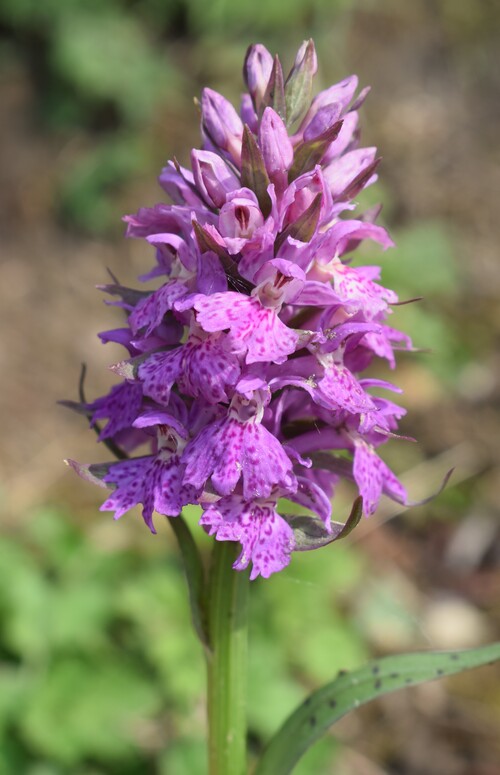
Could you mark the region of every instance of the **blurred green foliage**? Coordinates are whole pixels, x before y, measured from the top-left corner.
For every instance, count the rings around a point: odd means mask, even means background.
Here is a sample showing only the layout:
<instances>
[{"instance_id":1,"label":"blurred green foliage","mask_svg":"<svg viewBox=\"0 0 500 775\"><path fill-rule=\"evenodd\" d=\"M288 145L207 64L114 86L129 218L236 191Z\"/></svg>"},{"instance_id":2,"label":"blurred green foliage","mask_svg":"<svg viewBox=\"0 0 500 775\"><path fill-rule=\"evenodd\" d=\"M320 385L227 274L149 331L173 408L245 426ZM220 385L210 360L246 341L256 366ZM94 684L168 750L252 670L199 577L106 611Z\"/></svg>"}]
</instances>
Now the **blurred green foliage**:
<instances>
[{"instance_id":1,"label":"blurred green foliage","mask_svg":"<svg viewBox=\"0 0 500 775\"><path fill-rule=\"evenodd\" d=\"M394 234L397 247L393 254L391 250L382 261L384 285L396 289L402 302L421 296L421 301L395 308L393 325L410 335L415 348L427 348L432 345L431 357L426 356L425 365L444 383L452 384L456 378L457 370L471 358L471 351L464 337L460 336L459 328L451 326L446 312L458 298L459 288L459 279L451 241L444 224L436 221L422 221Z\"/></svg>"},{"instance_id":2,"label":"blurred green foliage","mask_svg":"<svg viewBox=\"0 0 500 775\"><path fill-rule=\"evenodd\" d=\"M362 243L356 253L356 264L374 264L382 268L382 285L396 290L402 305L393 308L393 317L389 324L409 335L415 348L427 351L425 355L412 354L412 361L417 364L421 358L425 358L425 366L444 386L455 383L458 370L469 362L474 353L474 343L469 341L452 315L458 313L458 301L461 290L461 282L452 239L445 222L437 220L420 220L401 228L389 231L397 246L384 253L374 247L371 242ZM356 201L360 212L381 202L385 205L378 222L388 227L392 219L394 204L389 190L378 180L376 185L364 190ZM413 299L419 300L409 304L403 303ZM405 355L399 361L404 362Z\"/></svg>"},{"instance_id":3,"label":"blurred green foliage","mask_svg":"<svg viewBox=\"0 0 500 775\"><path fill-rule=\"evenodd\" d=\"M136 177L147 167L156 169L151 160L159 151L150 133L154 117L175 112L182 122L182 100L191 100L200 90L199 76L216 70L214 51L232 61L226 72L239 74L243 54L249 43L262 38L283 50L296 49L302 39L318 30L331 29L339 13L351 0L288 0L285 14L283 0L269 0L256 10L254 0L235 3L228 0L80 0L3 0L0 4L0 60L13 60L27 69L33 82L40 115L47 129L58 134L63 145L76 138L79 146L56 185L54 200L59 213L69 226L92 234L107 234L119 225L120 211L112 196L128 181ZM196 120L191 102L189 120L193 126ZM165 160L169 149L161 153Z\"/></svg>"},{"instance_id":4,"label":"blurred green foliage","mask_svg":"<svg viewBox=\"0 0 500 775\"><path fill-rule=\"evenodd\" d=\"M0 545L0 773L35 775L110 773L124 775L148 772L181 775L204 771L204 667L202 651L192 632L184 579L176 552L161 531L159 541L148 541L149 548L129 546L110 553L91 541L87 532L57 510L44 509L34 514L31 533L21 541L4 536ZM350 668L367 658L362 634L340 614L336 601L354 590L363 575L363 560L349 547L339 547L336 553L318 552L313 561L296 562L292 573L271 579L267 584L252 584L251 674L249 719L252 738L260 747L310 687L331 678L339 666ZM328 739L306 757L297 772L302 775L315 772L335 755L335 743Z\"/></svg>"}]
</instances>

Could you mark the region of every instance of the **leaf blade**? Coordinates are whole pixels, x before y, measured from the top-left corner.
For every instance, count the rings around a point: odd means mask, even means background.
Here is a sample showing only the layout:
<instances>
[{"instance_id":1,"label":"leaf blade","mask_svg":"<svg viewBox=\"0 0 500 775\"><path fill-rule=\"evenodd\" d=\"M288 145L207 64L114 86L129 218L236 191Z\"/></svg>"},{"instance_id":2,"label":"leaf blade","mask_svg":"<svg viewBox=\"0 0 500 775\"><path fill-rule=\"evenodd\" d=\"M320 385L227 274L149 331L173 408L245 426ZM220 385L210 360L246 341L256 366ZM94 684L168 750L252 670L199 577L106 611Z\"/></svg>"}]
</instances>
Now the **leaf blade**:
<instances>
[{"instance_id":1,"label":"leaf blade","mask_svg":"<svg viewBox=\"0 0 500 775\"><path fill-rule=\"evenodd\" d=\"M476 649L450 652L424 652L385 657L349 673L341 672L335 680L314 692L291 714L269 743L256 767L254 775L286 775L291 772L299 759L312 744L317 741L330 726L350 711L378 697L398 689L454 674L500 660L500 642Z\"/></svg>"}]
</instances>

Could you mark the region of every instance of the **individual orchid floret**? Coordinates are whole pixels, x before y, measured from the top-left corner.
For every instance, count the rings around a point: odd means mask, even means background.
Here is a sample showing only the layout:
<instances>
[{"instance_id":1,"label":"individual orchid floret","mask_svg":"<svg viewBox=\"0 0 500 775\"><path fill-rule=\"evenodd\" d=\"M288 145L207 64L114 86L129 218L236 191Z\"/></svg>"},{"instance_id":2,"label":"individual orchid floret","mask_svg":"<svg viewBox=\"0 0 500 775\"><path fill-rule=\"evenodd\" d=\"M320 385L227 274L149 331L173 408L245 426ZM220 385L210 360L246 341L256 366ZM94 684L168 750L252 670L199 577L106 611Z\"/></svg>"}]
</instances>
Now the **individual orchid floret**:
<instances>
[{"instance_id":1,"label":"individual orchid floret","mask_svg":"<svg viewBox=\"0 0 500 775\"><path fill-rule=\"evenodd\" d=\"M191 160L193 171L193 178L199 191L204 195L204 199L218 208L222 207L225 203L227 194L233 192L239 185L239 180L224 160L218 155L210 151L203 151L193 150L191 154Z\"/></svg>"},{"instance_id":2,"label":"individual orchid floret","mask_svg":"<svg viewBox=\"0 0 500 775\"><path fill-rule=\"evenodd\" d=\"M208 425L187 445L182 459L186 467L184 481L195 488L206 487L209 478L217 494L231 495L241 477L244 497L248 499L268 496L277 484L286 490L294 491L296 483L292 464L281 444L262 424L264 404L268 399L267 390L254 390L251 399L237 392L232 399L227 416Z\"/></svg>"},{"instance_id":3,"label":"individual orchid floret","mask_svg":"<svg viewBox=\"0 0 500 775\"><path fill-rule=\"evenodd\" d=\"M143 504L142 515L151 532L156 533L153 522L153 512L168 516L177 516L185 505L193 500L195 496L194 490L183 483L183 468L180 457L185 444L186 432L176 419L163 411L141 416L135 422L136 427L148 428L154 426L156 434L156 454L149 456L123 460L115 463L92 466L80 466L72 461L68 461L76 471L85 478L91 478L102 486L114 488L114 492L108 498L101 507L101 511L113 511L116 519L138 504Z\"/></svg>"},{"instance_id":4,"label":"individual orchid floret","mask_svg":"<svg viewBox=\"0 0 500 775\"><path fill-rule=\"evenodd\" d=\"M121 459L114 463L73 467L83 477L114 490L101 507L119 516L141 503L145 520L153 531L153 511L174 519L186 504L196 503L203 508L202 527L219 541L240 542L242 549L234 569L251 568L251 578L266 577L288 565L293 552L323 546L349 532L362 514L374 514L382 495L407 504L406 490L378 454L385 442L404 443L397 429L405 410L376 391L398 389L363 372L382 358L394 369L398 350L412 350L410 338L386 323L399 298L381 283L379 266L355 263L355 251L361 242L376 243L384 250L394 245L385 228L375 223L381 207L357 214L356 197L377 179L377 149L360 145L359 110L369 90L358 91L358 78L353 75L313 96L317 59L313 41L303 41L289 73L260 43L248 49L243 70L248 92L242 95L240 112L220 93L205 87L200 99L202 143L190 152L191 170L172 160L161 171L159 183L171 199L125 217L128 237L143 240L154 260L139 279L150 284L147 290L122 287L118 281L101 287L126 319L122 327L100 334L101 340L125 347L124 359L110 368L124 380L96 401L65 402L90 419L103 443ZM350 516L342 523L334 521L336 486L346 478L360 491ZM305 514L286 514L289 500Z\"/></svg>"},{"instance_id":5,"label":"individual orchid floret","mask_svg":"<svg viewBox=\"0 0 500 775\"><path fill-rule=\"evenodd\" d=\"M158 403L164 405L168 404L172 387L177 382L184 393L195 398L201 397L210 404L215 404L229 400L228 392L234 387L240 375L240 367L238 359L230 350L228 340L219 334L208 334L193 322L192 329L186 343L180 347L154 352L149 355L121 365L120 373L133 373L144 393Z\"/></svg>"},{"instance_id":6,"label":"individual orchid floret","mask_svg":"<svg viewBox=\"0 0 500 775\"><path fill-rule=\"evenodd\" d=\"M205 331L214 332L229 329L234 352L246 353L246 363L267 362L282 363L296 348L299 338L299 333L285 325L279 317L279 313L283 305L290 297L298 294L303 283L304 274L299 268L283 260L278 259L265 263L260 271L261 283L255 287L250 297L234 292L195 297L194 304L198 322Z\"/></svg>"},{"instance_id":7,"label":"individual orchid floret","mask_svg":"<svg viewBox=\"0 0 500 775\"><path fill-rule=\"evenodd\" d=\"M242 496L234 494L220 499L215 503L206 504L200 523L219 541L235 541L241 544L242 550L233 567L241 572L252 562L252 569L250 575L251 581L260 575L266 579L272 574L283 569L289 564L295 544L294 531L277 511L277 498L272 497L247 500Z\"/></svg>"},{"instance_id":8,"label":"individual orchid floret","mask_svg":"<svg viewBox=\"0 0 500 775\"><path fill-rule=\"evenodd\" d=\"M221 207L219 214L218 227L219 232L223 238L224 245L230 255L238 255L252 239L254 233L264 225L264 219L255 195L252 191L242 188L228 195L226 203Z\"/></svg>"}]
</instances>

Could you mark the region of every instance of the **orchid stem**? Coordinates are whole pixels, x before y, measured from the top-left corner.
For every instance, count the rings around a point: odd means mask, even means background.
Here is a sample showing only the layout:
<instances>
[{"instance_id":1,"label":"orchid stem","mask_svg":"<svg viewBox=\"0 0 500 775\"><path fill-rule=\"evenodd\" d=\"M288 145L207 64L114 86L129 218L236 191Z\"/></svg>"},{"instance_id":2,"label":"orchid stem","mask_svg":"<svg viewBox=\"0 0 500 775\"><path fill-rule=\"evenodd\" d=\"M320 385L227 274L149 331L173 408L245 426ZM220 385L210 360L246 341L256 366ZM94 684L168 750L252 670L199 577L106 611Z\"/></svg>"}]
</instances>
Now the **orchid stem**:
<instances>
[{"instance_id":1,"label":"orchid stem","mask_svg":"<svg viewBox=\"0 0 500 775\"><path fill-rule=\"evenodd\" d=\"M216 542L213 552L209 594L209 632L210 650L207 658L208 682L209 775L246 775L246 699L247 677L247 617L249 580L247 571L241 572L233 570L232 566L236 558L238 545L229 541Z\"/></svg>"}]
</instances>

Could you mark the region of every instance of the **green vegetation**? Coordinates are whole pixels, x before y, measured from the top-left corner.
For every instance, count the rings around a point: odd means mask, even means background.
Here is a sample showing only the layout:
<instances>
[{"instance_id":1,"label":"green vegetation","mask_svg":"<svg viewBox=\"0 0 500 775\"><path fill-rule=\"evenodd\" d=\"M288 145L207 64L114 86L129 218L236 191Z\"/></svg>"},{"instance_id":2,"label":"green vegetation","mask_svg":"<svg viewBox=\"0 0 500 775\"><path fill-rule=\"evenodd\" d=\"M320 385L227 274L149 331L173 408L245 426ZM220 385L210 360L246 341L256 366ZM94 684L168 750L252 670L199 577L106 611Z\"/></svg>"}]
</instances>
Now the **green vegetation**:
<instances>
[{"instance_id":1,"label":"green vegetation","mask_svg":"<svg viewBox=\"0 0 500 775\"><path fill-rule=\"evenodd\" d=\"M38 775L107 773L131 775L153 772L181 775L205 771L204 664L202 650L192 631L186 587L175 545L165 524L158 539L151 538L139 547L129 545L111 553L92 542L85 528L77 526L68 515L47 508L33 515L32 530L23 542L7 537L0 540L0 748L3 752L0 773ZM264 584L252 584L250 715L250 728L257 745L270 736L309 687L331 678L333 666L353 667L363 662L367 655L361 632L341 614L334 599L352 593L361 580L362 558L349 547L339 547L334 556L327 551L315 553L315 562L296 562L291 572ZM305 758L297 772L307 775L313 762L330 760L336 748L329 740Z\"/></svg>"}]
</instances>

